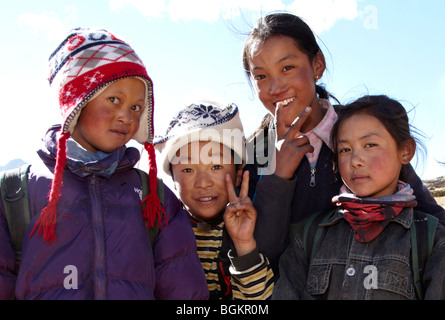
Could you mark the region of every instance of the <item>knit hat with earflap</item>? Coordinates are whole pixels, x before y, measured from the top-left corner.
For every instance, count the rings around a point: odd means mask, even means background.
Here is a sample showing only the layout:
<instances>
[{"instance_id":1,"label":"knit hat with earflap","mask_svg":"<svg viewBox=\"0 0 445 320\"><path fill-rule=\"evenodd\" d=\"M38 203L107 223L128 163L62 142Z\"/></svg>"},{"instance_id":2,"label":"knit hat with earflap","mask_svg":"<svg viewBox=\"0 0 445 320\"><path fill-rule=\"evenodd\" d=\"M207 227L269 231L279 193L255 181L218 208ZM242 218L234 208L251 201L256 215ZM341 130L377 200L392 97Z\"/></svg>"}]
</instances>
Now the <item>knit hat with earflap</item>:
<instances>
[{"instance_id":1,"label":"knit hat with earflap","mask_svg":"<svg viewBox=\"0 0 445 320\"><path fill-rule=\"evenodd\" d=\"M183 109L174 117L166 131L165 135L156 139L154 143L155 147L160 153L162 166L165 173L171 176L170 165L178 150L189 143L199 141L213 141L221 143L229 149L233 151L235 164L245 164L246 158L245 153L245 138L242 124L240 118L238 108L235 104L231 104L224 106L220 103L209 101L204 101L191 104Z\"/></svg>"},{"instance_id":2,"label":"knit hat with earflap","mask_svg":"<svg viewBox=\"0 0 445 320\"><path fill-rule=\"evenodd\" d=\"M67 37L50 56L49 61L50 70L49 81L50 85L57 90L63 121L58 143L54 176L51 186L48 205L43 209L37 222L29 237L31 237L38 226L38 235L43 237L48 243L56 239L55 228L57 217L57 204L61 194L63 174L66 160L66 141L72 133L82 109L91 99L96 97L109 85L118 80L130 77L135 77L139 79L145 84L146 92L146 98L144 110L140 118L139 129L132 138L145 146L149 157L149 171L150 193L142 202L143 216L149 228L153 226L156 217L161 218L161 212L165 215L156 192L157 184L157 171L153 139L153 91L152 82L147 73L145 66L135 52L128 44L104 29L77 28L72 30Z\"/></svg>"}]
</instances>

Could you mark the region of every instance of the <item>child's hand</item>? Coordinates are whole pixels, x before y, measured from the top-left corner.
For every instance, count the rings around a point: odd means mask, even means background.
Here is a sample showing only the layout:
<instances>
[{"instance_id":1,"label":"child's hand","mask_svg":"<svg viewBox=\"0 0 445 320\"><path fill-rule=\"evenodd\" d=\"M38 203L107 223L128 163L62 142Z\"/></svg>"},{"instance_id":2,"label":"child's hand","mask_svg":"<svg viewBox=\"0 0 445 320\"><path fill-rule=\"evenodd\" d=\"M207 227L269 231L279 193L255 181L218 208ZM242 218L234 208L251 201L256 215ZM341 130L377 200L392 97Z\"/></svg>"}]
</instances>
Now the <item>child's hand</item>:
<instances>
[{"instance_id":1,"label":"child's hand","mask_svg":"<svg viewBox=\"0 0 445 320\"><path fill-rule=\"evenodd\" d=\"M249 183L249 172L245 171L243 175L239 197L236 196L232 180L229 174L226 175L226 184L229 202L224 213L224 219L226 228L230 236L234 243L238 256L242 256L251 252L256 248L256 242L253 235L257 216L257 213L248 195Z\"/></svg>"},{"instance_id":2,"label":"child's hand","mask_svg":"<svg viewBox=\"0 0 445 320\"><path fill-rule=\"evenodd\" d=\"M275 176L276 175L284 179L290 179L300 163L305 154L314 150L307 137L300 132L301 127L306 120L311 110L303 110L299 116L295 120L290 127L286 127L282 113L283 108L281 103L278 103L276 110L275 116L277 136L276 141L276 149L277 147Z\"/></svg>"}]
</instances>

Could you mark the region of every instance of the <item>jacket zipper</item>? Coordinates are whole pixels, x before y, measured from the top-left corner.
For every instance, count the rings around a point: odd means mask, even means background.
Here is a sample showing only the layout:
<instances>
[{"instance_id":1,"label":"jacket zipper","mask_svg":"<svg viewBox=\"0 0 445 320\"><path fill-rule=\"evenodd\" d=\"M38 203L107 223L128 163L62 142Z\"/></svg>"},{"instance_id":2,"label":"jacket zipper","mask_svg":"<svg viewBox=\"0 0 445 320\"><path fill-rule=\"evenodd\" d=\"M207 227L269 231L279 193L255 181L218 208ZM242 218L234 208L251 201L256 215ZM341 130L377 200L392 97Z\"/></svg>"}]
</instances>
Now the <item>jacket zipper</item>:
<instances>
[{"instance_id":1,"label":"jacket zipper","mask_svg":"<svg viewBox=\"0 0 445 320\"><path fill-rule=\"evenodd\" d=\"M311 170L310 168L311 174L310 185L311 187L315 187L316 184L315 179L316 168L312 168Z\"/></svg>"},{"instance_id":2,"label":"jacket zipper","mask_svg":"<svg viewBox=\"0 0 445 320\"><path fill-rule=\"evenodd\" d=\"M94 298L98 300L106 299L106 289L107 285L105 265L105 260L104 227L102 204L101 198L97 188L97 176L92 174L90 182L90 193L92 205L92 217L94 238L95 243L94 266Z\"/></svg>"}]
</instances>

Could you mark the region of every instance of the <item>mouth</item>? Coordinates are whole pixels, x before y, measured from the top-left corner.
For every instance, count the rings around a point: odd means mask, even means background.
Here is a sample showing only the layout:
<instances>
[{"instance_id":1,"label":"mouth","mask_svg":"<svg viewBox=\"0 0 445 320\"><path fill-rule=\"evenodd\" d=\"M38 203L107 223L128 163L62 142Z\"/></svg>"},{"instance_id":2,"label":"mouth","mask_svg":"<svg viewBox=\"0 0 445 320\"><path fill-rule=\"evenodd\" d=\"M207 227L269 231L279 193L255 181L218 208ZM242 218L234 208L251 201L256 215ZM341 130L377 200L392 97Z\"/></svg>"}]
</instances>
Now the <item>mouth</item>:
<instances>
[{"instance_id":1,"label":"mouth","mask_svg":"<svg viewBox=\"0 0 445 320\"><path fill-rule=\"evenodd\" d=\"M209 196L205 197L201 197L196 199L198 203L200 203L202 205L210 205L214 203L216 201L217 197Z\"/></svg>"},{"instance_id":2,"label":"mouth","mask_svg":"<svg viewBox=\"0 0 445 320\"><path fill-rule=\"evenodd\" d=\"M356 183L362 182L368 179L368 176L362 175L355 175L351 177L351 180Z\"/></svg>"},{"instance_id":3,"label":"mouth","mask_svg":"<svg viewBox=\"0 0 445 320\"><path fill-rule=\"evenodd\" d=\"M126 136L129 132L129 130L124 128L115 128L110 130L111 132L120 136Z\"/></svg>"},{"instance_id":4,"label":"mouth","mask_svg":"<svg viewBox=\"0 0 445 320\"><path fill-rule=\"evenodd\" d=\"M291 103L297 98L295 97L290 97L292 98L288 98L284 100L275 102L274 104L276 107L278 103L281 103L283 107L285 107Z\"/></svg>"}]
</instances>

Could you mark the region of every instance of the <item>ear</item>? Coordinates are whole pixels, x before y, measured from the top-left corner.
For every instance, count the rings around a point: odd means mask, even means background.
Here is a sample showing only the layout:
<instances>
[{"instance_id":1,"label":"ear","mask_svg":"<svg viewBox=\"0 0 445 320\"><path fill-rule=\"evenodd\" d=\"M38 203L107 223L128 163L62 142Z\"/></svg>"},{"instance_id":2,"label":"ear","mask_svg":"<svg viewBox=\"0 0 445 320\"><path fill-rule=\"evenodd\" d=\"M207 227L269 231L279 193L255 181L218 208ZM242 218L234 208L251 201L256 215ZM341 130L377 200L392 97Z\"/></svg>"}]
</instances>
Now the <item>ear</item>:
<instances>
[{"instance_id":1,"label":"ear","mask_svg":"<svg viewBox=\"0 0 445 320\"><path fill-rule=\"evenodd\" d=\"M401 152L401 160L402 164L409 164L412 159L414 156L416 148L416 144L414 140L412 139L408 139L402 143Z\"/></svg>"},{"instance_id":2,"label":"ear","mask_svg":"<svg viewBox=\"0 0 445 320\"><path fill-rule=\"evenodd\" d=\"M238 187L240 186L242 181L243 169L242 165L239 165L236 173L235 180L235 186Z\"/></svg>"},{"instance_id":3,"label":"ear","mask_svg":"<svg viewBox=\"0 0 445 320\"><path fill-rule=\"evenodd\" d=\"M312 65L314 74L314 78L315 76L319 77L316 79L318 79L322 77L324 72L326 69L326 64L324 54L320 51L318 51L315 55L312 61Z\"/></svg>"}]
</instances>

